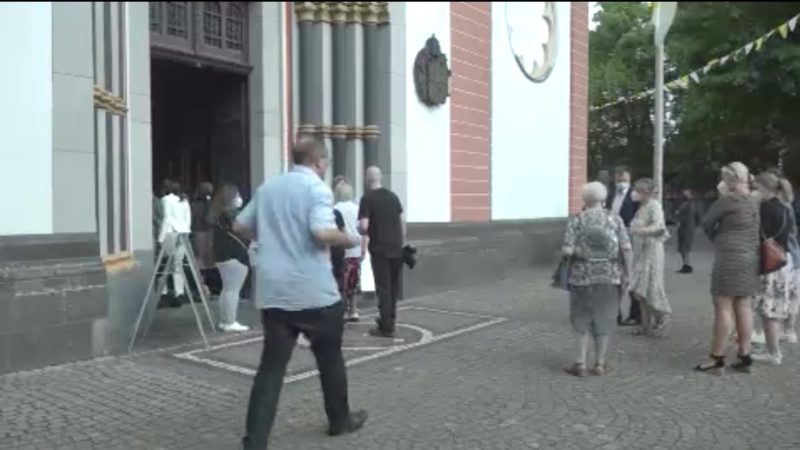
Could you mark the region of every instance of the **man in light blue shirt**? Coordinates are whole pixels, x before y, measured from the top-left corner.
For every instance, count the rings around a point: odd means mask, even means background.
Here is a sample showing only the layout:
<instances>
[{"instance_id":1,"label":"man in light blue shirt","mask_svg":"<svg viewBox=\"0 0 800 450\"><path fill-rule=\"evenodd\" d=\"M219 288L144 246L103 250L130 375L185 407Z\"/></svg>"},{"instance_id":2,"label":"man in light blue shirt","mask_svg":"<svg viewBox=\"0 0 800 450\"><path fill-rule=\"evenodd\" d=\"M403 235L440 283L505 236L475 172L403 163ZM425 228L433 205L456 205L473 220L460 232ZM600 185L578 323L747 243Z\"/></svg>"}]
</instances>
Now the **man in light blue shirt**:
<instances>
[{"instance_id":1,"label":"man in light blue shirt","mask_svg":"<svg viewBox=\"0 0 800 450\"><path fill-rule=\"evenodd\" d=\"M330 246L349 247L360 245L360 237L347 235L336 227L333 209L333 194L322 178L327 170L327 151L322 143L314 139L301 139L293 150L294 168L289 172L263 184L236 220L235 231L257 240L258 248L254 263L256 274L256 306L261 309L264 332L264 347L251 394L247 417L247 432L242 444L246 450L266 448L269 434L273 425L284 376L299 333L306 334L317 361L329 424L328 434L334 436L356 431L362 427L368 415L363 411L350 413L346 372L341 346L344 323L344 306L333 275L330 259Z\"/></svg>"}]
</instances>

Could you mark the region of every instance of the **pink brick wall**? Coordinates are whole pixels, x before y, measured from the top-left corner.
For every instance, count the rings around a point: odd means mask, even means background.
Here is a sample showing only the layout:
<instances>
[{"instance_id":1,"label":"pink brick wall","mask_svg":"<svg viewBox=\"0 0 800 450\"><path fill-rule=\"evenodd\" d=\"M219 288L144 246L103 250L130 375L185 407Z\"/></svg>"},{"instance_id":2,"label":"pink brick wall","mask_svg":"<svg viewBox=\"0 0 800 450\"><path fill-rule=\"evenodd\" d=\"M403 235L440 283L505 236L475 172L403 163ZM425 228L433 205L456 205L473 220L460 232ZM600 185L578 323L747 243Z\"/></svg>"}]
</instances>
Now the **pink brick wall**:
<instances>
[{"instance_id":1,"label":"pink brick wall","mask_svg":"<svg viewBox=\"0 0 800 450\"><path fill-rule=\"evenodd\" d=\"M586 183L587 177L588 102L588 2L571 2L571 44L570 67L571 71L570 108L570 150L569 187L569 210L571 214L580 210L582 203L580 194L582 186Z\"/></svg>"},{"instance_id":2,"label":"pink brick wall","mask_svg":"<svg viewBox=\"0 0 800 450\"><path fill-rule=\"evenodd\" d=\"M451 222L491 221L491 96L491 2L451 2L451 68L453 72L451 82L451 176Z\"/></svg>"}]
</instances>

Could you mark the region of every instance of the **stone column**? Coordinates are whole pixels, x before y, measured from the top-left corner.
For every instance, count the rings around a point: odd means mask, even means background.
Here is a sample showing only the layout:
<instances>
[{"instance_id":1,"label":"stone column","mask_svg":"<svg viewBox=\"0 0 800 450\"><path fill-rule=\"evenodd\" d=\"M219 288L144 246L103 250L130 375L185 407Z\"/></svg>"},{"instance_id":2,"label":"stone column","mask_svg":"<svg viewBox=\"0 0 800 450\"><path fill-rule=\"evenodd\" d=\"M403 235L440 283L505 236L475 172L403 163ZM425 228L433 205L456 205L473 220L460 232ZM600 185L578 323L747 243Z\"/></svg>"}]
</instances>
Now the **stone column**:
<instances>
[{"instance_id":1,"label":"stone column","mask_svg":"<svg viewBox=\"0 0 800 450\"><path fill-rule=\"evenodd\" d=\"M298 135L313 134L322 117L319 101L321 94L318 89L321 85L321 49L320 45L321 31L320 24L314 22L318 6L310 2L295 2L295 11L298 22L299 70L299 78L298 95L300 99L299 117L300 121Z\"/></svg>"},{"instance_id":2,"label":"stone column","mask_svg":"<svg viewBox=\"0 0 800 450\"><path fill-rule=\"evenodd\" d=\"M345 71L345 83L347 95L345 99L345 123L347 127L345 174L351 181L357 197L363 194L364 158L364 147L361 130L364 124L364 43L362 21L362 7L358 4L352 1L345 32L345 42L343 55Z\"/></svg>"},{"instance_id":3,"label":"stone column","mask_svg":"<svg viewBox=\"0 0 800 450\"><path fill-rule=\"evenodd\" d=\"M345 55L346 51L346 22L350 5L344 2L334 2L332 16L332 72L333 76L332 91L332 120L331 135L333 150L333 176L347 175L346 167L347 147L346 143L347 131L347 103L352 96L347 87L347 81L348 69Z\"/></svg>"},{"instance_id":4,"label":"stone column","mask_svg":"<svg viewBox=\"0 0 800 450\"><path fill-rule=\"evenodd\" d=\"M364 145L364 160L365 166L379 165L379 144L378 137L381 131L378 125L380 105L380 79L379 81L381 53L382 49L379 42L379 16L376 2L364 3L363 9L364 37L364 118L365 125L363 129Z\"/></svg>"}]
</instances>

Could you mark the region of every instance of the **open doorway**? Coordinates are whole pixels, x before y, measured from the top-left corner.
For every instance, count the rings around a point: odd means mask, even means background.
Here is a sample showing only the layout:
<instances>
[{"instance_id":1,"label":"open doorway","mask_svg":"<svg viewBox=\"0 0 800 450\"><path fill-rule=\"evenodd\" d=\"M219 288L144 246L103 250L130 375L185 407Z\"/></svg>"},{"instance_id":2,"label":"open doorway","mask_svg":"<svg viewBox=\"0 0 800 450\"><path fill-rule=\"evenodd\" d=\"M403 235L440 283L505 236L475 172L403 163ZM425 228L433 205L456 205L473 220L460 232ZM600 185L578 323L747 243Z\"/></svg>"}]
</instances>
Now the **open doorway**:
<instances>
[{"instance_id":1,"label":"open doorway","mask_svg":"<svg viewBox=\"0 0 800 450\"><path fill-rule=\"evenodd\" d=\"M152 171L154 188L158 189L165 178L178 180L190 196L201 182L210 181L216 186L226 183L236 183L245 198L250 196L250 159L248 141L247 80L245 75L203 66L154 57L151 62L152 142Z\"/></svg>"}]
</instances>

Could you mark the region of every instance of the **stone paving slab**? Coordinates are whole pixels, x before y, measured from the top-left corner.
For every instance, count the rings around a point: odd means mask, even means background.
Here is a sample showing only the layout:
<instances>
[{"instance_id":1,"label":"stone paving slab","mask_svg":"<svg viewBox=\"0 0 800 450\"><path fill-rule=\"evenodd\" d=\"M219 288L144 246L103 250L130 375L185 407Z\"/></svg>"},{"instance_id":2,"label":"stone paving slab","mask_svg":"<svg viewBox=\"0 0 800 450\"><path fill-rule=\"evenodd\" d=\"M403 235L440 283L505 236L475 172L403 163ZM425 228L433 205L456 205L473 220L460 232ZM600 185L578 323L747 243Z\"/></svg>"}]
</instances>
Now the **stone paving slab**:
<instances>
[{"instance_id":1,"label":"stone paving slab","mask_svg":"<svg viewBox=\"0 0 800 450\"><path fill-rule=\"evenodd\" d=\"M499 283L407 301L402 305L505 318L502 322L349 367L351 405L369 410L371 416L366 428L357 434L335 439L324 436L325 423L318 381L305 378L285 385L270 448L274 450L357 449L361 450L574 449L800 449L800 389L800 352L796 346L784 346L786 357L783 367L758 366L754 374L717 377L694 373L689 369L708 354L711 304L708 292L710 255L696 255L696 273L685 277L668 272L667 289L675 314L668 339L635 338L620 330L611 345L615 371L607 377L578 379L561 374L560 367L569 362L573 346L565 295L546 286L551 270L527 271ZM237 449L252 377L174 358L173 354L198 348L189 347L93 361L0 377L0 449ZM678 256L669 254L668 268L678 268ZM225 340L259 337L257 331ZM399 320L412 320L411 313L403 312Z\"/></svg>"}]
</instances>

